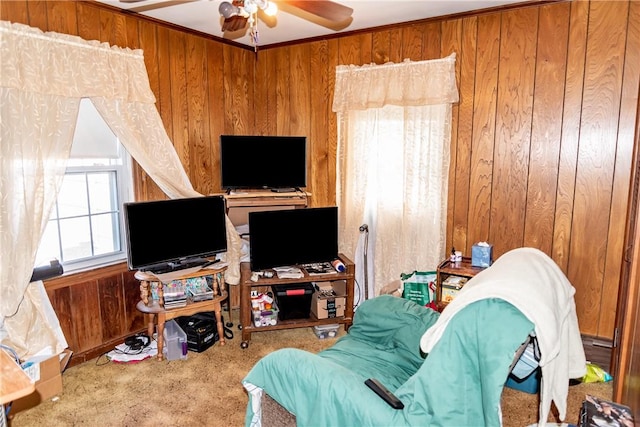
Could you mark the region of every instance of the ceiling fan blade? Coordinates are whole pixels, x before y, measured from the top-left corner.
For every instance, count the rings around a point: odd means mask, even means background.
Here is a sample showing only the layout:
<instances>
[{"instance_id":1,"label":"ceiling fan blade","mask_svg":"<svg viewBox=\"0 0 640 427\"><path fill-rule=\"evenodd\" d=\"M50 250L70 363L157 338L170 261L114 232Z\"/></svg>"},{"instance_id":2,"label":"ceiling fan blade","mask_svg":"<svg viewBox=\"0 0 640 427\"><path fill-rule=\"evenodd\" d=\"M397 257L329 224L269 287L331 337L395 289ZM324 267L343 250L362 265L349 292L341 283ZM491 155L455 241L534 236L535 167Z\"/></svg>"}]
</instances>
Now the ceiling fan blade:
<instances>
[{"instance_id":1,"label":"ceiling fan blade","mask_svg":"<svg viewBox=\"0 0 640 427\"><path fill-rule=\"evenodd\" d=\"M239 30L244 29L247 23L248 19L245 17L237 15L238 16L233 16L229 18L224 19L222 26L222 32L234 32Z\"/></svg>"},{"instance_id":2,"label":"ceiling fan blade","mask_svg":"<svg viewBox=\"0 0 640 427\"><path fill-rule=\"evenodd\" d=\"M353 9L344 5L328 0L317 0L313 1L305 0L281 0L282 2L305 11L312 14L333 22L342 22L352 17Z\"/></svg>"}]
</instances>

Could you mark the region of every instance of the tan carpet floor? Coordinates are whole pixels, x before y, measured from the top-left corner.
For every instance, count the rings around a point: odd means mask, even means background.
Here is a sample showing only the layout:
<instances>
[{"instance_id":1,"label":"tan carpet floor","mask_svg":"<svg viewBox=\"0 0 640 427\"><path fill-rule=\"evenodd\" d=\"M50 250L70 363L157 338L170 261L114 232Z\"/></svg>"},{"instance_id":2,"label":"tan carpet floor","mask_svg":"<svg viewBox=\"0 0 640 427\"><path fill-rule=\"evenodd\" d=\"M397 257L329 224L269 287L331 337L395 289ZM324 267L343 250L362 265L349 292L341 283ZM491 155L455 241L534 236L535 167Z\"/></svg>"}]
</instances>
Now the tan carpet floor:
<instances>
[{"instance_id":1,"label":"tan carpet floor","mask_svg":"<svg viewBox=\"0 0 640 427\"><path fill-rule=\"evenodd\" d=\"M240 331L234 326L234 339L228 340L226 346L215 345L202 353L189 352L186 360L161 361L150 359L134 364L105 363L108 359L101 357L67 369L63 374L63 391L56 400L44 402L34 408L11 415L8 423L13 427L43 426L243 426L248 398L240 382L248 371L261 357L279 348L292 347L318 352L335 342L335 338L319 340L309 328L253 333L249 348L240 348ZM523 427L537 422L538 396L506 388L503 394L503 417L505 426ZM609 399L612 394L611 382L594 384L581 384L570 387L567 423L577 423L579 409L586 393ZM233 312L232 320L237 323L237 313ZM341 326L340 335L344 333Z\"/></svg>"}]
</instances>

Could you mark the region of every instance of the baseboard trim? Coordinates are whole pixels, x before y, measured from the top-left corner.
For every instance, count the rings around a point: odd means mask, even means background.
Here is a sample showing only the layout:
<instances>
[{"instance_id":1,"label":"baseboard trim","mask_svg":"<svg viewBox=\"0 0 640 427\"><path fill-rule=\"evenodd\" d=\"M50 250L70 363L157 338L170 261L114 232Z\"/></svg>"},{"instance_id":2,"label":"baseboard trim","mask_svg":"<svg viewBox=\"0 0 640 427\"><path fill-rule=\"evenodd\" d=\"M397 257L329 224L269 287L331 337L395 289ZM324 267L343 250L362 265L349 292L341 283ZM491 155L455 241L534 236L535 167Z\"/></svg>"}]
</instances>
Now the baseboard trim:
<instances>
[{"instance_id":1,"label":"baseboard trim","mask_svg":"<svg viewBox=\"0 0 640 427\"><path fill-rule=\"evenodd\" d=\"M586 335L581 335L586 358L588 362L592 363L597 365L609 373L610 372L613 348L613 340L604 338Z\"/></svg>"}]
</instances>

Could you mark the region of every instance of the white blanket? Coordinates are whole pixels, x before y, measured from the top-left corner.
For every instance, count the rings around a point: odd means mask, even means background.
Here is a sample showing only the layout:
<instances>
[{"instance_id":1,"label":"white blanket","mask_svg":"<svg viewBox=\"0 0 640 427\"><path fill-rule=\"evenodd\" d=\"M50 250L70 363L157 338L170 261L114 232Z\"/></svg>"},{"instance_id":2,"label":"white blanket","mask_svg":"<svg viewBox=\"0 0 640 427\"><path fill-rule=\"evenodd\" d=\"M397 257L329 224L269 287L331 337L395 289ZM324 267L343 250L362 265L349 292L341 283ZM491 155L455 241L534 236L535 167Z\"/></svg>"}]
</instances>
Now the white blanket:
<instances>
[{"instance_id":1,"label":"white blanket","mask_svg":"<svg viewBox=\"0 0 640 427\"><path fill-rule=\"evenodd\" d=\"M554 261L541 251L533 248L519 248L504 254L491 266L468 281L455 298L442 313L435 325L428 330L421 339L421 349L428 354L442 335L450 319L463 308L471 303L482 299L497 298L505 300L520 310L535 326L535 331L541 354L540 364L542 373L540 389L541 394L538 425L542 427L546 424L552 401L556 405L561 420L565 419L566 415L569 378L581 378L586 372L586 361L578 324L574 299L575 289Z\"/></svg>"}]
</instances>

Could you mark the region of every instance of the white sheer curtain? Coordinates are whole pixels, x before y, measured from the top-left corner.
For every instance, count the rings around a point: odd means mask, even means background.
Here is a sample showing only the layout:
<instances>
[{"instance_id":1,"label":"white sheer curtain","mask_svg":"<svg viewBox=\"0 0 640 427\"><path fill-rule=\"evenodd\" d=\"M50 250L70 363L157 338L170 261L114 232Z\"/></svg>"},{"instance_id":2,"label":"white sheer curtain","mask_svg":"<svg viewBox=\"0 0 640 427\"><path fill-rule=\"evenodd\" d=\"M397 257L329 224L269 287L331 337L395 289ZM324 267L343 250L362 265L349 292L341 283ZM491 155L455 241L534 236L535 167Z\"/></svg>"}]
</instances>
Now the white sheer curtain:
<instances>
[{"instance_id":1,"label":"white sheer curtain","mask_svg":"<svg viewBox=\"0 0 640 427\"><path fill-rule=\"evenodd\" d=\"M458 101L455 73L455 53L444 59L394 64L354 66L338 66L336 70L336 84L333 109L338 115L338 162L337 197L339 209L340 250L352 256L356 264L356 279L361 285L365 284L363 263L365 248L367 256L368 297L373 297L389 282L400 278L401 273L434 270L445 254L446 211L451 131L451 105ZM359 230L361 224L368 224L368 247L364 248L365 240Z\"/></svg>"},{"instance_id":2,"label":"white sheer curtain","mask_svg":"<svg viewBox=\"0 0 640 427\"><path fill-rule=\"evenodd\" d=\"M67 345L42 283L29 283L40 239L60 187L71 148L80 99L89 98L128 151L170 198L200 196L193 188L165 131L155 105L155 98L150 88L141 50L114 47L95 41L85 41L79 37L42 31L28 26L0 21L0 151L2 168L0 172L0 254L0 342L12 347L24 358L47 348L56 353L62 351ZM230 265L226 279L231 285L239 282L240 237L227 219L229 250L226 255Z\"/></svg>"}]
</instances>

